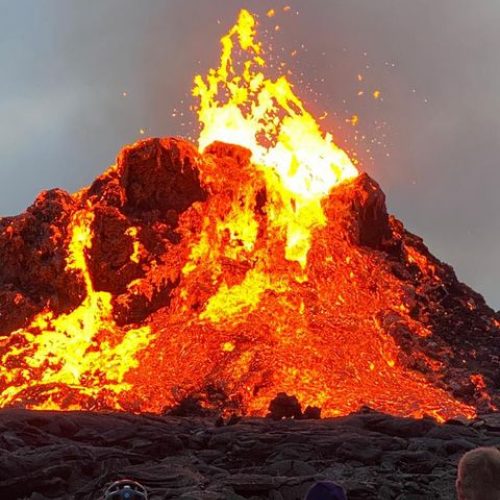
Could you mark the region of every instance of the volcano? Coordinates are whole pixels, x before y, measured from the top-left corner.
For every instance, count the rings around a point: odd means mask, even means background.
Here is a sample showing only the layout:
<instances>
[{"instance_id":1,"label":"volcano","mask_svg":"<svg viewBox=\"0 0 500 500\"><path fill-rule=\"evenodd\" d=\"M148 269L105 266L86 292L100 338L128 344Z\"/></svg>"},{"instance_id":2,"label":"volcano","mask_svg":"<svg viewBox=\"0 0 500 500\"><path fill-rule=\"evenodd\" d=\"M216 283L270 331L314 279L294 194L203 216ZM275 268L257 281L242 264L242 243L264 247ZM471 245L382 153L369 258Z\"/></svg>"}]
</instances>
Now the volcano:
<instances>
[{"instance_id":1,"label":"volcano","mask_svg":"<svg viewBox=\"0 0 500 500\"><path fill-rule=\"evenodd\" d=\"M178 138L146 139L122 150L116 164L75 196L58 189L41 193L24 214L0 220L1 339L0 400L3 406L52 409L119 409L144 412L162 412L188 397L197 397L206 406L261 416L279 391L296 395L303 406L321 407L324 415L345 414L365 405L394 414L415 416L429 414L444 418L459 414L472 415L478 407L484 412L499 403L500 321L481 296L457 280L452 268L433 257L420 238L409 233L397 219L387 214L384 193L366 173L335 188L321 201L327 224L313 232L306 266L286 259L286 241L272 228L272 202L263 173L252 164L250 151L238 146L215 142L201 155L191 143ZM254 247L247 247L237 228L249 231L255 222Z\"/></svg>"},{"instance_id":2,"label":"volcano","mask_svg":"<svg viewBox=\"0 0 500 500\"><path fill-rule=\"evenodd\" d=\"M70 410L115 410L161 413L193 398L205 409L261 416L279 392L295 396L303 407L320 407L323 416L343 415L365 406L399 416L433 416L440 420L494 410L500 403L500 318L477 293L458 281L452 268L433 257L421 239L405 230L402 223L387 213L384 194L377 183L355 165L307 111L286 78L268 79L263 75L266 63L261 45L255 41L255 20L243 10L237 23L222 40L221 64L204 78L197 75L193 93L199 100L198 114L202 127L198 146L181 138L150 138L123 148L114 164L86 188L72 195L59 189L42 192L24 214L0 219L0 407ZM235 51L246 56L241 64L234 63Z\"/></svg>"}]
</instances>

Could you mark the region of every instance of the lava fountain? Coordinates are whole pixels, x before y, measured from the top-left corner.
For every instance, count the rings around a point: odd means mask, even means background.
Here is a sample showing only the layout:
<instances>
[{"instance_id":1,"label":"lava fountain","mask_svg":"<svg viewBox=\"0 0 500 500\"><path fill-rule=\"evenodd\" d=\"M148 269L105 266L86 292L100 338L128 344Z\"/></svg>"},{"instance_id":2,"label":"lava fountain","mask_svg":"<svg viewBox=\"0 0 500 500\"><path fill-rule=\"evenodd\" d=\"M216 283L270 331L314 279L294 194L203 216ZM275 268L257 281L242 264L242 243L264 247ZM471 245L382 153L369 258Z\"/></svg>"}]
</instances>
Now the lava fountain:
<instances>
[{"instance_id":1,"label":"lava fountain","mask_svg":"<svg viewBox=\"0 0 500 500\"><path fill-rule=\"evenodd\" d=\"M89 187L71 196L58 189L41 193L25 214L0 220L0 405L40 409L106 409L161 413L189 397L216 411L263 415L278 392L296 395L302 405L320 407L324 416L343 415L365 405L394 414L445 418L493 408L499 401L495 377L500 321L480 296L456 280L453 270L433 257L419 238L405 231L401 223L386 213L384 195L376 183L358 170L329 134L322 131L285 76L269 79L265 50L257 38L255 17L243 9L237 22L222 39L220 66L194 78L194 91L201 131L198 148L179 138L144 140L123 149L115 163Z\"/></svg>"}]
</instances>

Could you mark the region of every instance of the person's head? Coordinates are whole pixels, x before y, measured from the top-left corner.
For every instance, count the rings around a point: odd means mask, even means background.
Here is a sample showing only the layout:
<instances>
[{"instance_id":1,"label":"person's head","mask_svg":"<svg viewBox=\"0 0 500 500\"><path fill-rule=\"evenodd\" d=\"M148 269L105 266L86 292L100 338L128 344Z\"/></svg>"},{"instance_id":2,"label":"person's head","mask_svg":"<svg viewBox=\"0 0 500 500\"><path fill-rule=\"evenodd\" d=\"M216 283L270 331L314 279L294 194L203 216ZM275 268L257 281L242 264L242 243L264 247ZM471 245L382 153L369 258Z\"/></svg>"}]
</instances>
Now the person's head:
<instances>
[{"instance_id":1,"label":"person's head","mask_svg":"<svg viewBox=\"0 0 500 500\"><path fill-rule=\"evenodd\" d=\"M497 448L489 447L481 447L470 451L464 454L459 462L456 485L458 500L500 500L500 452Z\"/></svg>"},{"instance_id":2,"label":"person's head","mask_svg":"<svg viewBox=\"0 0 500 500\"><path fill-rule=\"evenodd\" d=\"M104 494L104 500L148 500L147 492L144 486L137 482L129 479L122 479L111 484L106 490Z\"/></svg>"},{"instance_id":3,"label":"person's head","mask_svg":"<svg viewBox=\"0 0 500 500\"><path fill-rule=\"evenodd\" d=\"M336 483L329 481L321 481L316 483L311 487L306 495L305 500L347 500L346 494L344 489Z\"/></svg>"}]
</instances>

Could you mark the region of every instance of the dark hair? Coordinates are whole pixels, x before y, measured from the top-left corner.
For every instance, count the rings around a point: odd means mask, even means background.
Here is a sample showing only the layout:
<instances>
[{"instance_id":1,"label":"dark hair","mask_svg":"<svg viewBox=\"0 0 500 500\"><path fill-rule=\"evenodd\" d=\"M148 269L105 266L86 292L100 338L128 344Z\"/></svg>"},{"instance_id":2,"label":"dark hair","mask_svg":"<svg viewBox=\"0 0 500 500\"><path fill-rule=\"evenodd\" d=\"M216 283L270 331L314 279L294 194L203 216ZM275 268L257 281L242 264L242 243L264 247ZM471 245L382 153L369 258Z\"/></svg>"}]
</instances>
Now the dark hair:
<instances>
[{"instance_id":1,"label":"dark hair","mask_svg":"<svg viewBox=\"0 0 500 500\"><path fill-rule=\"evenodd\" d=\"M304 500L347 500L346 494L344 489L339 485L331 481L321 481L314 484L309 490Z\"/></svg>"}]
</instances>

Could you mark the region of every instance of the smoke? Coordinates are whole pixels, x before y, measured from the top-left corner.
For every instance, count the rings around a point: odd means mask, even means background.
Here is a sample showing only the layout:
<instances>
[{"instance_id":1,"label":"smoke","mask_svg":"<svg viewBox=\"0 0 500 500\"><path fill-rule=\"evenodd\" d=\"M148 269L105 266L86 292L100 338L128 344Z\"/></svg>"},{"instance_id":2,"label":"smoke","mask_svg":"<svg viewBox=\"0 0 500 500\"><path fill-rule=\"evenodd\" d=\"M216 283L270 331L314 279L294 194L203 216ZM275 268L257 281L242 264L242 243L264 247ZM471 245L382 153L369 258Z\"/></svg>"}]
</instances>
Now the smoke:
<instances>
[{"instance_id":1,"label":"smoke","mask_svg":"<svg viewBox=\"0 0 500 500\"><path fill-rule=\"evenodd\" d=\"M41 189L59 186L71 191L88 183L111 162L122 145L146 135L194 135L197 128L189 111L192 76L217 63L220 37L234 21L241 6L259 12L277 63L281 58L289 63L299 93L318 116L327 111L324 123L344 147L358 152L362 167L383 184L390 208L409 228L423 237L433 252L456 267L459 278L481 291L492 305L500 308L500 268L497 257L500 245L499 149L500 111L498 49L500 45L500 4L495 0L453 0L405 2L394 0L313 0L264 5L262 1L230 2L223 0L162 1L113 0L85 2L74 0L0 0L0 61L3 73L0 82L0 214L8 215L22 211ZM346 122L353 115L360 116L357 128ZM264 13L273 6L277 14L269 20ZM375 90L381 91L378 100L372 96Z\"/></svg>"}]
</instances>

